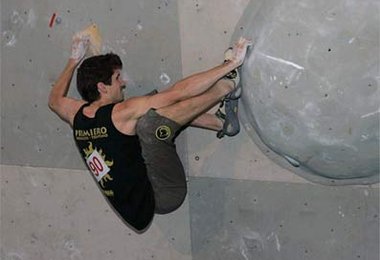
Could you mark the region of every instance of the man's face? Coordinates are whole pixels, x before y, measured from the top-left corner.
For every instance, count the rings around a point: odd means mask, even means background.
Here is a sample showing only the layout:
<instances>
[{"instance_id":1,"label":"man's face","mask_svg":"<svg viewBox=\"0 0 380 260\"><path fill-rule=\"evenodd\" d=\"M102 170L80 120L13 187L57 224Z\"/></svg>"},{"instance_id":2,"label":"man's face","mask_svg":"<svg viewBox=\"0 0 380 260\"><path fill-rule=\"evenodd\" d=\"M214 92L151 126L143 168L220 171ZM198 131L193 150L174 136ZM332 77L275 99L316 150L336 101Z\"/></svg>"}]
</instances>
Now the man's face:
<instances>
[{"instance_id":1,"label":"man's face","mask_svg":"<svg viewBox=\"0 0 380 260\"><path fill-rule=\"evenodd\" d=\"M118 102L123 100L124 98L123 90L125 87L126 83L122 78L120 69L116 69L113 74L111 80L110 93L113 99L113 101Z\"/></svg>"}]
</instances>

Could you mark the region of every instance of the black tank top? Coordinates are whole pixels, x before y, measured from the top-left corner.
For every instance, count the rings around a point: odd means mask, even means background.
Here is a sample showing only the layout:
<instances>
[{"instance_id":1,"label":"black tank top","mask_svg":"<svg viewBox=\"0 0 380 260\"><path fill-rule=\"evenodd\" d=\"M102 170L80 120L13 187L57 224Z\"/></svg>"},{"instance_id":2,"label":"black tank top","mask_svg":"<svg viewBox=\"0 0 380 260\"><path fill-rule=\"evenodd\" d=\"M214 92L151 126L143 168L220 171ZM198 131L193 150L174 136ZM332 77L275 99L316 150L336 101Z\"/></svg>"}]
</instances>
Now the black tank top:
<instances>
[{"instance_id":1,"label":"black tank top","mask_svg":"<svg viewBox=\"0 0 380 260\"><path fill-rule=\"evenodd\" d=\"M141 152L141 147L137 135L132 136L123 134L116 129L112 121L111 116L112 110L115 104L110 104L99 108L94 118L90 118L83 115L83 109L90 104L85 104L80 109L74 118L73 129L74 138L78 148L88 168L97 182L99 187L111 204L125 221L138 230L142 230L151 222L154 212L154 197L152 188L147 176L147 172Z\"/></svg>"}]
</instances>

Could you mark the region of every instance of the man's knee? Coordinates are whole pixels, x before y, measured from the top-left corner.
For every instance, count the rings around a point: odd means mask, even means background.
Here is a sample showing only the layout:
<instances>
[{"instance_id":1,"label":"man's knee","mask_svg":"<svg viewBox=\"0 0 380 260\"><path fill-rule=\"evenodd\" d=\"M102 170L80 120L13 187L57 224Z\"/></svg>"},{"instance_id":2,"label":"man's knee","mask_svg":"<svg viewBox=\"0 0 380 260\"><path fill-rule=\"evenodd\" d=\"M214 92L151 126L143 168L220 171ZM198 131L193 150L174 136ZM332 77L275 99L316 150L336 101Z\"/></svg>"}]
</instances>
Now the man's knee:
<instances>
[{"instance_id":1,"label":"man's knee","mask_svg":"<svg viewBox=\"0 0 380 260\"><path fill-rule=\"evenodd\" d=\"M185 187L178 188L174 189L170 189L170 192L162 193L158 196L156 196L156 202L155 213L158 214L167 214L172 212L178 209L183 203L186 197L187 191L186 185Z\"/></svg>"}]
</instances>

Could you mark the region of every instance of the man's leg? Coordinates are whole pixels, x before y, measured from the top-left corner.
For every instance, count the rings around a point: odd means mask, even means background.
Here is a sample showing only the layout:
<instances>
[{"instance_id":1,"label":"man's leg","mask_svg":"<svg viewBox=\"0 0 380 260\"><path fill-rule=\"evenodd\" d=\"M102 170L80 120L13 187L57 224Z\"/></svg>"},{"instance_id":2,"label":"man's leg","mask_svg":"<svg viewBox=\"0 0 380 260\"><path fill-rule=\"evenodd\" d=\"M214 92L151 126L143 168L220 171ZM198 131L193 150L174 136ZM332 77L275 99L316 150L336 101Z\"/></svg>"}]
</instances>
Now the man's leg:
<instances>
[{"instance_id":1,"label":"man's leg","mask_svg":"<svg viewBox=\"0 0 380 260\"><path fill-rule=\"evenodd\" d=\"M240 131L240 125L238 117L238 100L230 99L226 98L231 94L228 94L225 99L220 105L218 111L213 114L206 113L199 116L189 123L191 126L217 131L217 137L221 138L225 136L233 136L237 135Z\"/></svg>"},{"instance_id":2,"label":"man's leg","mask_svg":"<svg viewBox=\"0 0 380 260\"><path fill-rule=\"evenodd\" d=\"M187 193L186 176L180 159L176 151L174 141L175 137L179 132L181 127L191 122L197 117L203 114L216 104L227 94L233 89L234 83L229 80L220 80L207 91L202 94L157 110L151 109L144 116L140 118L136 126L136 132L139 137L142 150L142 154L146 164L148 177L154 190L156 207L155 212L159 214L164 214L172 212L180 206L183 202Z\"/></svg>"},{"instance_id":3,"label":"man's leg","mask_svg":"<svg viewBox=\"0 0 380 260\"><path fill-rule=\"evenodd\" d=\"M191 122L196 118L203 114L219 102L229 93L234 89L235 83L230 80L220 79L231 70L230 61L217 68L197 76L191 77L179 84L169 89L166 93L176 92L180 93L178 99L169 105L155 109L150 110L138 120L136 127L136 132L139 137L142 150L142 154L146 164L148 176L154 190L156 207L155 212L161 214L165 214L171 212L176 209L181 205L185 198L187 191L185 172L175 147L174 141L175 135L180 132L181 127ZM248 41L241 41L238 45L234 61L234 67L240 66L244 59Z\"/></svg>"},{"instance_id":4,"label":"man's leg","mask_svg":"<svg viewBox=\"0 0 380 260\"><path fill-rule=\"evenodd\" d=\"M179 102L169 106L163 108L157 109L157 113L176 122L181 125L185 125L189 123L202 114L203 114L223 99L223 97L233 90L234 86L233 82L229 80L222 79L216 83L208 90L202 94Z\"/></svg>"},{"instance_id":5,"label":"man's leg","mask_svg":"<svg viewBox=\"0 0 380 260\"><path fill-rule=\"evenodd\" d=\"M223 120L214 114L210 113L204 113L199 116L192 121L190 122L190 126L200 128L216 131L220 131L222 129L223 125Z\"/></svg>"}]
</instances>

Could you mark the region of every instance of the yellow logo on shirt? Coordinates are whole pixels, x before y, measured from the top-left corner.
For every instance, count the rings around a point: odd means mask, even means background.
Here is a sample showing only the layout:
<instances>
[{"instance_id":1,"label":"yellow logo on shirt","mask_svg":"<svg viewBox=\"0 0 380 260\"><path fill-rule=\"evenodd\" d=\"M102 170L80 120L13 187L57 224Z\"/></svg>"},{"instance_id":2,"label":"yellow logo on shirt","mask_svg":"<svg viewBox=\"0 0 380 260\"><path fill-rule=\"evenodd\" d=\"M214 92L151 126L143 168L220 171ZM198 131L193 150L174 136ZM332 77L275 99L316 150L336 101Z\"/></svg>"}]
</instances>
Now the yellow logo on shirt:
<instances>
[{"instance_id":1,"label":"yellow logo on shirt","mask_svg":"<svg viewBox=\"0 0 380 260\"><path fill-rule=\"evenodd\" d=\"M75 136L76 140L88 140L92 139L92 140L100 138L104 138L108 137L107 128L105 127L96 127L98 128L84 129L85 130L80 129L76 129L75 132Z\"/></svg>"},{"instance_id":2,"label":"yellow logo on shirt","mask_svg":"<svg viewBox=\"0 0 380 260\"><path fill-rule=\"evenodd\" d=\"M156 130L155 134L157 139L161 140L165 140L169 138L171 135L171 131L170 127L165 125L160 125L162 126L159 126Z\"/></svg>"}]
</instances>

